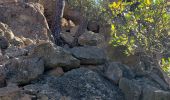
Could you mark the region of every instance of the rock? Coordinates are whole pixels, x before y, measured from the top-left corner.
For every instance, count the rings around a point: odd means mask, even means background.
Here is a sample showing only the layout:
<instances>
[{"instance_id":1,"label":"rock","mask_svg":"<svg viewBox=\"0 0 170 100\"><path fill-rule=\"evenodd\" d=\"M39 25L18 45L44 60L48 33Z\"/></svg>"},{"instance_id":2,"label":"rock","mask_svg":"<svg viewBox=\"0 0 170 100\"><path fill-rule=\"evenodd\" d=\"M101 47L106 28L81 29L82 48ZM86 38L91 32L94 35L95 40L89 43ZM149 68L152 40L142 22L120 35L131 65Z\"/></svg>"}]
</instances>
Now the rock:
<instances>
[{"instance_id":1,"label":"rock","mask_svg":"<svg viewBox=\"0 0 170 100\"><path fill-rule=\"evenodd\" d=\"M24 43L22 39L18 37L14 37L14 38L10 40L10 44L14 46L21 47L25 46L24 45Z\"/></svg>"},{"instance_id":2,"label":"rock","mask_svg":"<svg viewBox=\"0 0 170 100\"><path fill-rule=\"evenodd\" d=\"M48 42L46 43L42 43L34 48L33 53L30 55L35 56L42 57L45 62L45 66L47 69L51 68L62 67L66 69L70 69L79 67L80 63L80 61L72 56L70 52L61 47L55 45L52 43Z\"/></svg>"},{"instance_id":3,"label":"rock","mask_svg":"<svg viewBox=\"0 0 170 100\"><path fill-rule=\"evenodd\" d=\"M123 77L123 71L118 67L120 66L116 65L116 63L109 63L106 70L105 71L105 76L116 84L118 84L120 79Z\"/></svg>"},{"instance_id":4,"label":"rock","mask_svg":"<svg viewBox=\"0 0 170 100\"><path fill-rule=\"evenodd\" d=\"M1 0L0 3L0 4L3 3L10 3L17 2L17 0Z\"/></svg>"},{"instance_id":5,"label":"rock","mask_svg":"<svg viewBox=\"0 0 170 100\"><path fill-rule=\"evenodd\" d=\"M47 77L43 79L38 80L38 82L45 84L49 84L49 85L51 88L56 90L64 96L70 97L73 98L72 100L109 100L124 100L124 97L120 90L116 86L106 79L98 74L97 73L85 68L81 68L77 69L74 69L66 73L62 76L57 78L55 77Z\"/></svg>"},{"instance_id":6,"label":"rock","mask_svg":"<svg viewBox=\"0 0 170 100\"><path fill-rule=\"evenodd\" d=\"M50 75L58 77L64 74L64 72L62 68L61 67L57 67L57 68L51 70L46 73L49 75Z\"/></svg>"},{"instance_id":7,"label":"rock","mask_svg":"<svg viewBox=\"0 0 170 100\"><path fill-rule=\"evenodd\" d=\"M29 38L21 37L21 39L27 47L29 45L35 44L34 41Z\"/></svg>"},{"instance_id":8,"label":"rock","mask_svg":"<svg viewBox=\"0 0 170 100\"><path fill-rule=\"evenodd\" d=\"M63 40L67 42L69 44L73 43L74 38L76 33L79 26L76 26L71 28L63 30L62 31L61 36Z\"/></svg>"},{"instance_id":9,"label":"rock","mask_svg":"<svg viewBox=\"0 0 170 100\"><path fill-rule=\"evenodd\" d=\"M7 82L14 83L16 83L20 85L29 83L31 81L39 77L39 75L43 74L44 70L44 63L42 59L38 58L15 58L13 59L6 64L5 65L4 71L6 75Z\"/></svg>"},{"instance_id":10,"label":"rock","mask_svg":"<svg viewBox=\"0 0 170 100\"><path fill-rule=\"evenodd\" d=\"M150 86L145 86L143 90L143 92L142 99L140 100L169 100L170 96L170 92L158 89L154 87Z\"/></svg>"},{"instance_id":11,"label":"rock","mask_svg":"<svg viewBox=\"0 0 170 100\"><path fill-rule=\"evenodd\" d=\"M66 5L64 11L64 18L72 20L76 25L80 24L82 20L83 16L81 14L78 10L79 9L71 9L70 5L66 2Z\"/></svg>"},{"instance_id":12,"label":"rock","mask_svg":"<svg viewBox=\"0 0 170 100\"><path fill-rule=\"evenodd\" d=\"M1 21L7 24L15 34L14 35L19 37L20 36L21 36L32 39L48 40L49 36L48 38L49 30L48 25L46 20L44 16L40 10L41 9L37 9L37 6L34 6L37 4L21 3L17 2L19 3L9 3L1 4L0 7L1 13L0 11L1 18L0 16L0 21Z\"/></svg>"},{"instance_id":13,"label":"rock","mask_svg":"<svg viewBox=\"0 0 170 100\"><path fill-rule=\"evenodd\" d=\"M100 35L102 34L95 33L91 31L88 31L84 33L78 38L78 43L81 45L85 46L86 45L92 46L96 46L100 44L104 41L104 36Z\"/></svg>"},{"instance_id":14,"label":"rock","mask_svg":"<svg viewBox=\"0 0 170 100\"><path fill-rule=\"evenodd\" d=\"M26 56L28 53L29 52L25 49L13 46L9 47L9 48L5 50L5 55L11 58L22 56Z\"/></svg>"},{"instance_id":15,"label":"rock","mask_svg":"<svg viewBox=\"0 0 170 100\"><path fill-rule=\"evenodd\" d=\"M48 86L50 85L47 84L32 84L24 86L24 92L27 94L32 94L36 96L36 100L62 100L61 97L62 99L62 95L56 90ZM68 99L63 99L66 100L70 100Z\"/></svg>"},{"instance_id":16,"label":"rock","mask_svg":"<svg viewBox=\"0 0 170 100\"><path fill-rule=\"evenodd\" d=\"M70 50L72 52L73 56L74 56L78 59L80 60L81 64L96 65L104 64L106 60L106 56L103 50L99 48L92 46L89 46L85 47L75 47Z\"/></svg>"},{"instance_id":17,"label":"rock","mask_svg":"<svg viewBox=\"0 0 170 100\"><path fill-rule=\"evenodd\" d=\"M9 47L9 43L6 37L2 36L0 36L0 49L7 49Z\"/></svg>"},{"instance_id":18,"label":"rock","mask_svg":"<svg viewBox=\"0 0 170 100\"><path fill-rule=\"evenodd\" d=\"M16 86L7 86L9 87L0 88L0 100L19 100L20 96L21 98L20 91L21 89Z\"/></svg>"},{"instance_id":19,"label":"rock","mask_svg":"<svg viewBox=\"0 0 170 100\"><path fill-rule=\"evenodd\" d=\"M140 96L142 91L141 86L136 83L135 81L129 80L125 78L121 78L123 79L120 79L119 83L119 87L125 95L126 100L140 100ZM150 100L149 98L148 100Z\"/></svg>"},{"instance_id":20,"label":"rock","mask_svg":"<svg viewBox=\"0 0 170 100\"><path fill-rule=\"evenodd\" d=\"M107 64L107 67L105 67L105 70L108 71L110 70L108 68L113 66L122 70L122 77L124 77L128 79L132 79L136 76L135 75L131 69L127 66L118 62L111 62ZM112 68L111 67L111 69L112 69ZM113 67L113 69L114 69L114 68Z\"/></svg>"},{"instance_id":21,"label":"rock","mask_svg":"<svg viewBox=\"0 0 170 100\"><path fill-rule=\"evenodd\" d=\"M0 28L2 33L3 31L3 35L0 36L4 36L8 39L7 40L11 41L9 40L14 39L14 34L8 25L1 22L0 23Z\"/></svg>"}]
</instances>

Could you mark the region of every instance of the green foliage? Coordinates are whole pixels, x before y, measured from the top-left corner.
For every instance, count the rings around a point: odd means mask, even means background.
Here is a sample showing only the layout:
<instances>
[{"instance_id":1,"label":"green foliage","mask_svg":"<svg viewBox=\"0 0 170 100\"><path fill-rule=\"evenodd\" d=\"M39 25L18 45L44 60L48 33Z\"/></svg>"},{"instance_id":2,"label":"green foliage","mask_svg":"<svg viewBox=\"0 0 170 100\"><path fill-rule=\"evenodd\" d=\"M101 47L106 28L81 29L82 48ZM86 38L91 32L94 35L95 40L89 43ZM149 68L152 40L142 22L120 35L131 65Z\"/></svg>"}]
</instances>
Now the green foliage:
<instances>
[{"instance_id":1,"label":"green foliage","mask_svg":"<svg viewBox=\"0 0 170 100\"><path fill-rule=\"evenodd\" d=\"M166 73L167 71L167 73L170 77L170 58L165 59L167 58L162 58L162 68Z\"/></svg>"},{"instance_id":2,"label":"green foliage","mask_svg":"<svg viewBox=\"0 0 170 100\"><path fill-rule=\"evenodd\" d=\"M140 51L144 52L150 55L157 53L162 53L166 51L167 50L167 46L164 40L168 40L170 35L168 32L170 27L170 16L167 12L167 4L166 0L152 0L154 1L148 0L135 0L131 2L122 2L122 0L118 0L118 2L114 2L108 5L112 14L111 16L113 20L112 21L112 37L113 37L111 42L114 46L118 46L122 45L127 46L127 54L136 53L134 52Z\"/></svg>"},{"instance_id":3,"label":"green foliage","mask_svg":"<svg viewBox=\"0 0 170 100\"><path fill-rule=\"evenodd\" d=\"M106 21L106 14L107 14L105 9L104 8L104 4L103 0L68 0L68 3L72 9L79 10L77 11L81 12L82 16L83 16L89 20L97 21L103 23L101 22Z\"/></svg>"}]
</instances>

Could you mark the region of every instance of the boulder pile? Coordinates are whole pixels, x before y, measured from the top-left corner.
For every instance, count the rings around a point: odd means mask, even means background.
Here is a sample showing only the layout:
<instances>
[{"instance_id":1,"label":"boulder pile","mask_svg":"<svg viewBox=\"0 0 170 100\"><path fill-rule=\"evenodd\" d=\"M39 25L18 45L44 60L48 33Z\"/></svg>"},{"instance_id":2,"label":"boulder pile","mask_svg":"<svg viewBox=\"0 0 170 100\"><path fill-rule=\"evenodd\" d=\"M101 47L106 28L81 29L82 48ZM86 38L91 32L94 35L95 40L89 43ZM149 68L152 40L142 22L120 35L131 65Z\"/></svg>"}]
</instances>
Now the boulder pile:
<instances>
[{"instance_id":1,"label":"boulder pile","mask_svg":"<svg viewBox=\"0 0 170 100\"><path fill-rule=\"evenodd\" d=\"M25 3L24 0L0 0L0 64L0 100L170 100L170 78L163 72L159 66L153 64L149 57L144 56L142 61L132 66L128 66L118 62L111 61L109 57L106 54L105 50L101 47L105 39L102 34L89 31L87 31L78 38L79 46L72 48L68 46L61 47L54 44L51 40L51 34L49 26L52 18L44 14L44 7L46 12L50 12L48 6L56 1L54 0L37 0L29 0ZM73 23L69 30L61 33L63 40L67 41L68 44L71 44L78 26ZM50 2L49 4L43 5L46 1ZM63 30L68 29L63 25Z\"/></svg>"}]
</instances>

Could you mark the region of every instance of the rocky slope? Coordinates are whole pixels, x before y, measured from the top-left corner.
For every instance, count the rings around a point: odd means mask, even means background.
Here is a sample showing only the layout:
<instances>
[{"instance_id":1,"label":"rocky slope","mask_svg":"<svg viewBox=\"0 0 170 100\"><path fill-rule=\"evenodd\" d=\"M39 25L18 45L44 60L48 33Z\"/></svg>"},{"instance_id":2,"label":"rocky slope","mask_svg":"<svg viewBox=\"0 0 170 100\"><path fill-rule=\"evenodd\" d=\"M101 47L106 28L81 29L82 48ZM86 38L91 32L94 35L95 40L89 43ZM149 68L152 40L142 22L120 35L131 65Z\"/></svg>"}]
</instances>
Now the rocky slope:
<instances>
[{"instance_id":1,"label":"rocky slope","mask_svg":"<svg viewBox=\"0 0 170 100\"><path fill-rule=\"evenodd\" d=\"M118 62L113 62L106 54L105 49L103 49L103 42L106 40L103 34L87 31L79 37L78 42L82 46L70 48L66 45L63 47L59 47L52 43L49 26L51 19L52 18L46 15L52 15L48 7L54 7L50 4L54 4L55 0L28 0L26 4L23 0L0 0L0 75L0 100L170 100L170 80L160 68L152 63L152 59L142 54L142 59L140 62L134 61L136 64L132 66L128 66ZM63 28L62 37L68 44L71 43L78 26L76 25L70 20L63 19L62 28ZM48 5L43 3L49 1ZM44 7L45 9L45 15L44 12Z\"/></svg>"}]
</instances>

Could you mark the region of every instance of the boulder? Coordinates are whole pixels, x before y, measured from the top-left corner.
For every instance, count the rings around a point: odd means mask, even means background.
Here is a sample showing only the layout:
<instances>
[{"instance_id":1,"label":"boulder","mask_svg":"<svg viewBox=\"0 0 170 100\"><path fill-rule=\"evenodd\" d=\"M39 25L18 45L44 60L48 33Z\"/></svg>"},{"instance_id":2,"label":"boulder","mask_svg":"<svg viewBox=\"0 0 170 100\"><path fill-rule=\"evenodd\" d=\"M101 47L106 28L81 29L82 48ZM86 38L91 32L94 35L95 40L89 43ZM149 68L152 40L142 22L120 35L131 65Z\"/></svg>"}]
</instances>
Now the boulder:
<instances>
[{"instance_id":1,"label":"boulder","mask_svg":"<svg viewBox=\"0 0 170 100\"><path fill-rule=\"evenodd\" d=\"M21 56L25 56L29 53L28 52L26 49L13 46L9 47L9 48L5 50L5 56L9 56L7 57L12 58Z\"/></svg>"},{"instance_id":2,"label":"boulder","mask_svg":"<svg viewBox=\"0 0 170 100\"><path fill-rule=\"evenodd\" d=\"M31 81L37 78L42 74L43 74L44 70L44 63L42 59L38 58L15 58L11 59L7 64L6 63L3 70L5 73L7 82L10 83L8 82L12 83L16 83L20 85L29 83Z\"/></svg>"},{"instance_id":3,"label":"boulder","mask_svg":"<svg viewBox=\"0 0 170 100\"><path fill-rule=\"evenodd\" d=\"M94 46L88 46L84 47L75 47L70 50L72 52L73 56L74 56L78 59L80 60L81 64L96 65L104 64L106 60L106 56L104 51L101 49Z\"/></svg>"},{"instance_id":4,"label":"boulder","mask_svg":"<svg viewBox=\"0 0 170 100\"><path fill-rule=\"evenodd\" d=\"M142 98L141 100L169 100L170 96L170 92L168 91L161 90L157 88L150 86L145 86L142 93L143 93Z\"/></svg>"},{"instance_id":5,"label":"boulder","mask_svg":"<svg viewBox=\"0 0 170 100\"><path fill-rule=\"evenodd\" d=\"M73 43L75 36L76 33L79 26L77 26L63 30L62 31L61 36L64 41L65 41L69 44Z\"/></svg>"},{"instance_id":6,"label":"boulder","mask_svg":"<svg viewBox=\"0 0 170 100\"><path fill-rule=\"evenodd\" d=\"M11 41L10 40L14 39L14 34L8 25L1 22L0 21L0 25L1 33L4 33L0 35L0 36L4 36L8 39L7 40Z\"/></svg>"},{"instance_id":7,"label":"boulder","mask_svg":"<svg viewBox=\"0 0 170 100\"><path fill-rule=\"evenodd\" d=\"M52 88L47 84L31 84L29 85L24 86L24 90L23 91L27 94L31 94L35 95L36 99L34 100L73 100L68 97L63 96L56 90Z\"/></svg>"},{"instance_id":8,"label":"boulder","mask_svg":"<svg viewBox=\"0 0 170 100\"><path fill-rule=\"evenodd\" d=\"M58 77L64 74L64 72L62 68L61 67L57 67L57 68L51 70L46 73L49 75L50 75Z\"/></svg>"},{"instance_id":9,"label":"boulder","mask_svg":"<svg viewBox=\"0 0 170 100\"><path fill-rule=\"evenodd\" d=\"M20 94L21 90L20 92L21 89L19 87L15 86L7 86L9 87L0 88L0 100L19 100L21 96L21 92Z\"/></svg>"},{"instance_id":10,"label":"boulder","mask_svg":"<svg viewBox=\"0 0 170 100\"><path fill-rule=\"evenodd\" d=\"M37 9L38 5L37 7L36 4L28 3L23 3L17 2L19 3L10 3L0 4L0 8L1 12L0 11L1 18L0 16L0 21L7 24L15 34L15 36L21 36L32 39L36 40L37 39L44 40L48 40L49 28L46 19L40 9Z\"/></svg>"},{"instance_id":11,"label":"boulder","mask_svg":"<svg viewBox=\"0 0 170 100\"><path fill-rule=\"evenodd\" d=\"M120 68L120 67L115 64L117 63L109 63L105 71L105 76L116 84L118 84L120 79L123 77L123 72Z\"/></svg>"},{"instance_id":12,"label":"boulder","mask_svg":"<svg viewBox=\"0 0 170 100\"><path fill-rule=\"evenodd\" d=\"M134 81L124 78L123 78L121 79L120 79L119 83L119 87L125 95L126 100L140 100L140 96L142 92L141 86L139 85ZM150 100L149 98L148 100Z\"/></svg>"},{"instance_id":13,"label":"boulder","mask_svg":"<svg viewBox=\"0 0 170 100\"><path fill-rule=\"evenodd\" d=\"M0 49L7 49L9 46L9 42L6 37L2 36L0 36Z\"/></svg>"},{"instance_id":14,"label":"boulder","mask_svg":"<svg viewBox=\"0 0 170 100\"><path fill-rule=\"evenodd\" d=\"M81 68L77 69L74 69L66 73L62 76L57 78L55 77L50 77L48 76L37 81L36 83L38 82L42 84L47 84L53 89L57 91L62 95L67 97L71 97L72 98L71 100L109 100L124 100L124 97L119 88L115 85L111 83L106 79L98 74L97 73L85 68Z\"/></svg>"},{"instance_id":15,"label":"boulder","mask_svg":"<svg viewBox=\"0 0 170 100\"><path fill-rule=\"evenodd\" d=\"M48 42L44 43L42 43L35 47L32 54L31 55L31 56L35 56L42 57L42 58L45 62L45 66L47 69L51 68L62 67L66 69L70 69L79 67L80 63L80 61L72 56L70 52L61 47L55 45L55 44Z\"/></svg>"},{"instance_id":16,"label":"boulder","mask_svg":"<svg viewBox=\"0 0 170 100\"><path fill-rule=\"evenodd\" d=\"M95 33L91 31L87 31L81 35L78 39L78 43L81 45L85 46L86 45L92 46L96 46L102 43L103 43L104 39L104 36L98 33Z\"/></svg>"}]
</instances>

